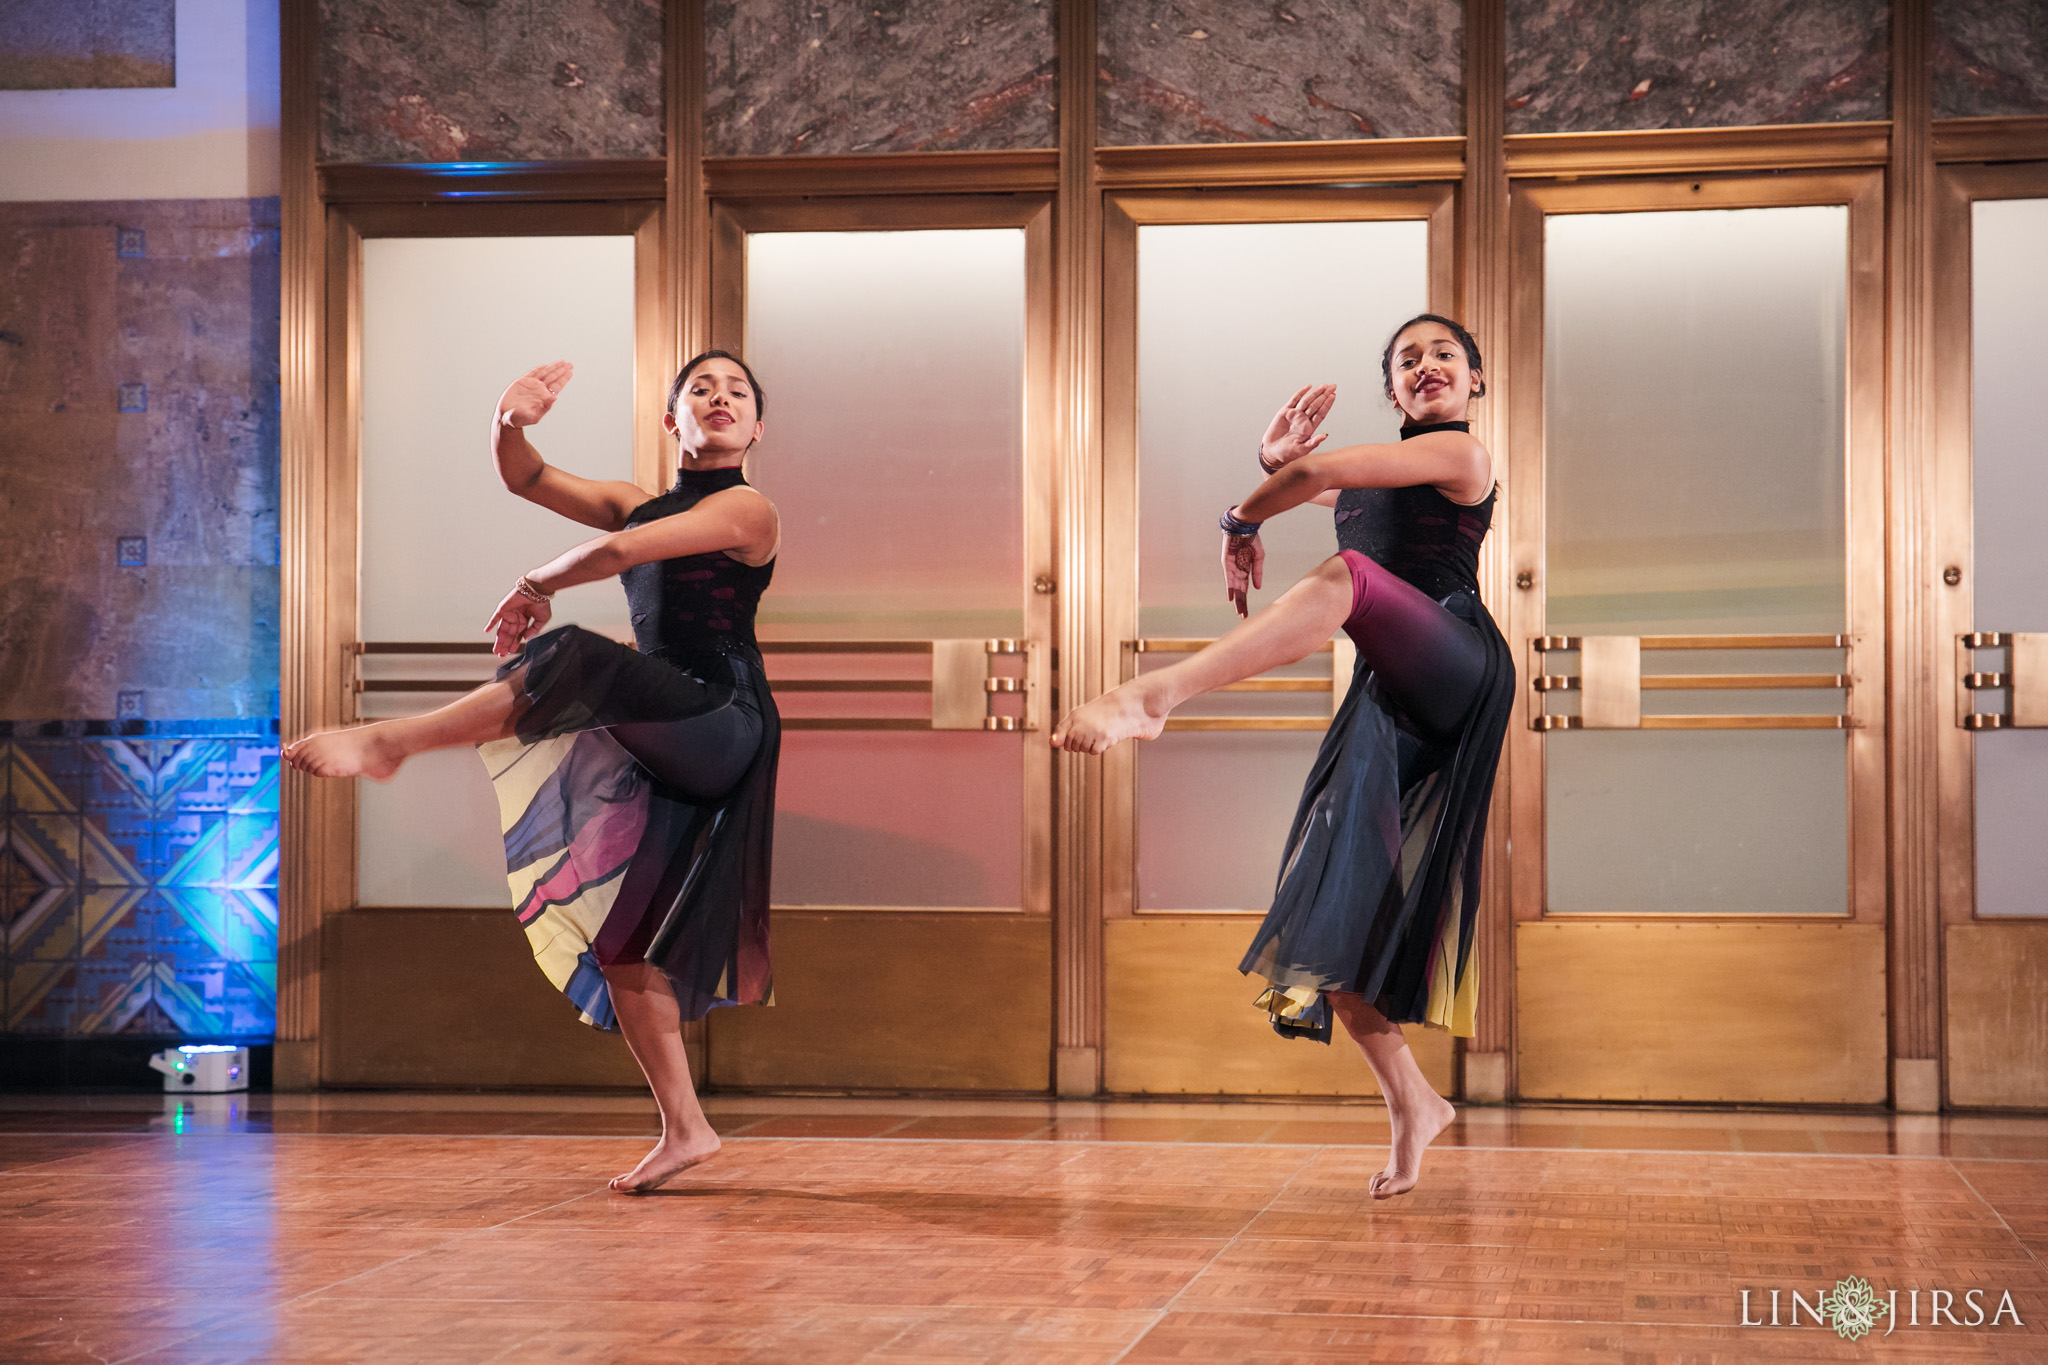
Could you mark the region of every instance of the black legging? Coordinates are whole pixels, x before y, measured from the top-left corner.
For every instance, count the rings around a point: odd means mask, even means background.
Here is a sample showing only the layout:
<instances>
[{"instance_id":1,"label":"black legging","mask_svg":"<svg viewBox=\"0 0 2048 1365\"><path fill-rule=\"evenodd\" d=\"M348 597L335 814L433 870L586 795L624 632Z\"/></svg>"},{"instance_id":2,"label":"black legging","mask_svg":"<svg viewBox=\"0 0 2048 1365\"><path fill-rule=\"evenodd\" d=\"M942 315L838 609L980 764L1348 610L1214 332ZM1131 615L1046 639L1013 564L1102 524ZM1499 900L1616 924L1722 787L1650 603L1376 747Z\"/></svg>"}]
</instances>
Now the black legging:
<instances>
[{"instance_id":1,"label":"black legging","mask_svg":"<svg viewBox=\"0 0 2048 1365\"><path fill-rule=\"evenodd\" d=\"M1356 646L1361 660L1376 675L1383 695L1431 741L1455 736L1477 697L1485 676L1486 653L1476 626L1360 552L1344 549L1340 555L1352 575L1352 609L1342 626Z\"/></svg>"},{"instance_id":2,"label":"black legging","mask_svg":"<svg viewBox=\"0 0 2048 1365\"><path fill-rule=\"evenodd\" d=\"M728 702L711 710L682 720L618 723L607 728L613 739L676 798L692 804L707 804L725 797L744 776L761 743L762 723L753 691L741 674Z\"/></svg>"}]
</instances>

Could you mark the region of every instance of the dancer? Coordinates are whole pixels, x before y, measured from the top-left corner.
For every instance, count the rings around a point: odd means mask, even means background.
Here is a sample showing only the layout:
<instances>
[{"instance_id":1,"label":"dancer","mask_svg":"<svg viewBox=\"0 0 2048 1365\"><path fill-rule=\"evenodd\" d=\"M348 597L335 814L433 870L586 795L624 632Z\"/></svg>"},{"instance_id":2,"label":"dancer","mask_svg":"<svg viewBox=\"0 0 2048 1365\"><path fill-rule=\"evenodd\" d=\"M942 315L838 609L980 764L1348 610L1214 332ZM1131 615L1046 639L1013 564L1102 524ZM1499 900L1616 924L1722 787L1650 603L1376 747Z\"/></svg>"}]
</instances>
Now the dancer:
<instances>
[{"instance_id":1,"label":"dancer","mask_svg":"<svg viewBox=\"0 0 2048 1365\"><path fill-rule=\"evenodd\" d=\"M1333 1012L1362 1050L1390 1109L1391 1159L1370 1187L1378 1199L1405 1193L1417 1183L1422 1152L1455 1111L1423 1078L1398 1025L1417 1021L1471 1036L1475 992L1472 944L1487 807L1513 696L1514 670L1509 649L1477 596L1477 559L1497 495L1489 452L1468 433L1467 406L1485 390L1480 349L1462 325L1427 313L1399 327L1382 354L1384 389L1405 417L1399 445L1358 445L1316 453L1335 389L1305 387L1274 417L1259 450L1269 478L1223 518L1226 592L1242 618L1248 589L1263 586L1259 522L1307 502L1333 500L1340 551L1264 610L1197 654L1129 681L1069 713L1050 738L1056 748L1094 755L1125 739L1157 737L1172 709L1193 697L1309 655L1342 627L1358 647L1352 683L1320 746L1290 832L1273 905L1239 967L1272 983L1257 999L1281 1034L1329 1040Z\"/></svg>"},{"instance_id":2,"label":"dancer","mask_svg":"<svg viewBox=\"0 0 2048 1365\"><path fill-rule=\"evenodd\" d=\"M313 776L390 778L410 755L455 745L478 744L499 798L515 909L544 972L595 1027L620 1027L654 1093L662 1118L662 1139L635 1168L609 1182L618 1192L647 1192L720 1149L693 1087L679 1026L715 1007L769 999L768 890L779 723L752 628L756 606L771 577L780 531L775 507L743 479L742 457L762 433L763 394L744 362L716 349L693 358L671 385L663 428L679 442L676 486L651 500L634 483L589 481L544 463L523 434L549 412L573 373L566 361L538 367L505 390L493 429L494 460L508 490L604 533L521 577L488 621L498 655L514 655L490 682L432 713L303 737L284 750L284 759ZM624 584L640 652L573 625L545 632L555 591L616 575Z\"/></svg>"}]
</instances>

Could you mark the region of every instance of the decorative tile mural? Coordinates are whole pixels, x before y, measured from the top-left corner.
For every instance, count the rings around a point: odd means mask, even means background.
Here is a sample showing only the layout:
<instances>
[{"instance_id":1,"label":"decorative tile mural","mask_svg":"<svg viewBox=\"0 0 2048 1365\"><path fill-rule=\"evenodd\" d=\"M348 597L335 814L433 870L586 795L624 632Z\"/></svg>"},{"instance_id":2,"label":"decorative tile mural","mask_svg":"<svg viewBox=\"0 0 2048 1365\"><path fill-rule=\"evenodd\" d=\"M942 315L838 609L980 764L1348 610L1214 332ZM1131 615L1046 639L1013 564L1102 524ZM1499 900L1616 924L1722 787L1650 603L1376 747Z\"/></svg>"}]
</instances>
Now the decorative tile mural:
<instances>
[{"instance_id":1,"label":"decorative tile mural","mask_svg":"<svg viewBox=\"0 0 2048 1365\"><path fill-rule=\"evenodd\" d=\"M859 4L796 0L706 0L705 15L706 74L705 151L714 156L1052 148L1058 143L1056 9L1053 0L872 0Z\"/></svg>"},{"instance_id":2,"label":"decorative tile mural","mask_svg":"<svg viewBox=\"0 0 2048 1365\"><path fill-rule=\"evenodd\" d=\"M1854 121L1888 118L1890 81L1889 0L1691 0L1507 0L1508 133L1558 132Z\"/></svg>"},{"instance_id":3,"label":"decorative tile mural","mask_svg":"<svg viewBox=\"0 0 2048 1365\"><path fill-rule=\"evenodd\" d=\"M1938 0L1933 7L1934 32L1933 113L1936 118L2048 114L2048 4L2025 0Z\"/></svg>"},{"instance_id":4,"label":"decorative tile mural","mask_svg":"<svg viewBox=\"0 0 2048 1365\"><path fill-rule=\"evenodd\" d=\"M320 0L320 159L351 163L661 158L665 153L663 0Z\"/></svg>"},{"instance_id":5,"label":"decorative tile mural","mask_svg":"<svg viewBox=\"0 0 2048 1365\"><path fill-rule=\"evenodd\" d=\"M0 768L5 777L0 859L0 1034L67 1037L126 1034L204 1039L262 1039L275 1031L278 851L278 744L274 723L146 722L0 723Z\"/></svg>"},{"instance_id":6,"label":"decorative tile mural","mask_svg":"<svg viewBox=\"0 0 2048 1365\"><path fill-rule=\"evenodd\" d=\"M1103 0L1098 11L1098 125L1105 146L1461 135L1463 131L1463 25L1459 0L1290 0L1254 5L1224 0Z\"/></svg>"}]
</instances>

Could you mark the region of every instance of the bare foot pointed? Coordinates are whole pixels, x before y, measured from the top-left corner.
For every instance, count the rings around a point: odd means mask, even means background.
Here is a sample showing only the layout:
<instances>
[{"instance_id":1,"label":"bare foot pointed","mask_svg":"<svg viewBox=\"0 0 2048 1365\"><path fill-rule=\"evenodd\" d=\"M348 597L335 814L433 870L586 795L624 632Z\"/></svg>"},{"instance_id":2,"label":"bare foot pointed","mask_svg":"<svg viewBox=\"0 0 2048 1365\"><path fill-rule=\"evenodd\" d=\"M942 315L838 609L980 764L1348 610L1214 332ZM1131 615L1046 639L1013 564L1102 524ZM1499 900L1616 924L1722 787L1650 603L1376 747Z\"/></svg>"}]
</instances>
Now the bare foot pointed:
<instances>
[{"instance_id":1,"label":"bare foot pointed","mask_svg":"<svg viewBox=\"0 0 2048 1365\"><path fill-rule=\"evenodd\" d=\"M1374 1199L1389 1199L1408 1192L1419 1182L1422 1153L1455 1115L1455 1107L1448 1101L1432 1093L1417 1107L1418 1112L1390 1109L1393 1131L1389 1163L1385 1169L1371 1178L1370 1191Z\"/></svg>"},{"instance_id":2,"label":"bare foot pointed","mask_svg":"<svg viewBox=\"0 0 2048 1365\"><path fill-rule=\"evenodd\" d=\"M716 1134L708 1129L695 1138L672 1138L666 1135L633 1170L612 1179L608 1185L615 1193L636 1194L653 1191L685 1170L707 1160L718 1152L722 1144Z\"/></svg>"},{"instance_id":3,"label":"bare foot pointed","mask_svg":"<svg viewBox=\"0 0 2048 1365\"><path fill-rule=\"evenodd\" d=\"M406 756L380 725L374 724L318 733L296 741L282 750L283 759L299 770L318 777L345 777L364 776L387 782L398 770Z\"/></svg>"},{"instance_id":4,"label":"bare foot pointed","mask_svg":"<svg viewBox=\"0 0 2048 1365\"><path fill-rule=\"evenodd\" d=\"M1066 714L1050 738L1052 747L1083 754L1099 754L1118 743L1134 738L1153 739L1162 734L1168 708L1142 678L1119 686Z\"/></svg>"}]
</instances>

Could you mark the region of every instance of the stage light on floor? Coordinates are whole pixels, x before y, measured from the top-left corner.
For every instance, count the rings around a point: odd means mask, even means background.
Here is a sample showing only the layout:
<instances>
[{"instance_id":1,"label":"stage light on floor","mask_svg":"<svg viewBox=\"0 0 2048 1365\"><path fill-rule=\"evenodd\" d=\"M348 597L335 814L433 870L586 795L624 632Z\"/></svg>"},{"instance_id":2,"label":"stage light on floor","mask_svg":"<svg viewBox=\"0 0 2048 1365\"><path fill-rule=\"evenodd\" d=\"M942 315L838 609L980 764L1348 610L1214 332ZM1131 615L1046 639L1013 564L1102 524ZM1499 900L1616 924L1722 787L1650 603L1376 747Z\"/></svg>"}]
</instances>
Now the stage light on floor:
<instances>
[{"instance_id":1,"label":"stage light on floor","mask_svg":"<svg viewBox=\"0 0 2048 1365\"><path fill-rule=\"evenodd\" d=\"M218 1093L247 1090L248 1086L249 1056L247 1047L231 1045L184 1045L152 1055L148 1066L164 1074L165 1091L195 1093Z\"/></svg>"}]
</instances>

